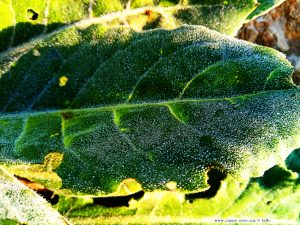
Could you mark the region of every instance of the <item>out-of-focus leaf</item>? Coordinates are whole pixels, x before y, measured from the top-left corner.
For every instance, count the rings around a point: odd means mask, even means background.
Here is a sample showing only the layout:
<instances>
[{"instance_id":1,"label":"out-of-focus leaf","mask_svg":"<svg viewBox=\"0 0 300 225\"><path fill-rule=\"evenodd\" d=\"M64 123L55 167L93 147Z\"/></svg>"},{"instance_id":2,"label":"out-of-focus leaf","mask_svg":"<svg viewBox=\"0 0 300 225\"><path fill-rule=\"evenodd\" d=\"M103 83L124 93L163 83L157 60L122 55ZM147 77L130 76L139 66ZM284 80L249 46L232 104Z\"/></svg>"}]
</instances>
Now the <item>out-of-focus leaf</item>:
<instances>
[{"instance_id":1,"label":"out-of-focus leaf","mask_svg":"<svg viewBox=\"0 0 300 225\"><path fill-rule=\"evenodd\" d=\"M128 24L133 28L138 30L155 28L159 27L170 28L174 28L184 24L203 25L227 34L234 34L241 26L246 18L256 7L256 0L230 0L226 1L220 0L194 0L188 1L170 0L172 1L164 0L159 1L153 0L137 0L133 1L115 0L66 0L62 1L58 0L34 0L18 1L2 0L0 3L1 12L0 17L0 52L14 46L24 43L33 37L46 34L65 26L80 21L79 24L91 24L99 21L110 22L113 24Z\"/></svg>"},{"instance_id":2,"label":"out-of-focus leaf","mask_svg":"<svg viewBox=\"0 0 300 225\"><path fill-rule=\"evenodd\" d=\"M247 20L252 20L258 17L267 13L274 8L278 6L287 0L258 0L259 5L258 6L247 18Z\"/></svg>"},{"instance_id":3,"label":"out-of-focus leaf","mask_svg":"<svg viewBox=\"0 0 300 225\"><path fill-rule=\"evenodd\" d=\"M33 191L28 188L21 183L15 178L9 174L2 168L0 168L0 224L24 224L39 225L41 224L58 225L68 224L68 222L55 210L51 207L49 203L44 199Z\"/></svg>"}]
</instances>

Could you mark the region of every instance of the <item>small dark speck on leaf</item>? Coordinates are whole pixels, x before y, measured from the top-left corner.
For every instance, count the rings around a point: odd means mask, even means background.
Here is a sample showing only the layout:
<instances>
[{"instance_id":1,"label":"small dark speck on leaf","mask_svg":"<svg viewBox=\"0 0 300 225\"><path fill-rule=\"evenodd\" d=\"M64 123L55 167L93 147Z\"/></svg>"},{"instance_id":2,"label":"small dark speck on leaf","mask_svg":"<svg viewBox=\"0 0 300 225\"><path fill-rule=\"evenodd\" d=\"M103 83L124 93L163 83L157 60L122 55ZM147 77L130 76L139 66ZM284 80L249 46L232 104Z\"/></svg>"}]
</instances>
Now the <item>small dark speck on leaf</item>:
<instances>
[{"instance_id":1,"label":"small dark speck on leaf","mask_svg":"<svg viewBox=\"0 0 300 225\"><path fill-rule=\"evenodd\" d=\"M71 112L62 112L61 114L64 120L68 120L73 118L74 116L75 115Z\"/></svg>"},{"instance_id":2,"label":"small dark speck on leaf","mask_svg":"<svg viewBox=\"0 0 300 225\"><path fill-rule=\"evenodd\" d=\"M149 9L145 10L145 15L150 16L151 16L151 15L153 11Z\"/></svg>"},{"instance_id":3,"label":"small dark speck on leaf","mask_svg":"<svg viewBox=\"0 0 300 225\"><path fill-rule=\"evenodd\" d=\"M218 116L223 116L225 112L223 111L225 110L220 109L215 112L215 116L220 117Z\"/></svg>"},{"instance_id":4,"label":"small dark speck on leaf","mask_svg":"<svg viewBox=\"0 0 300 225\"><path fill-rule=\"evenodd\" d=\"M200 143L204 146L211 146L213 143L213 137L205 135L206 136L202 136L200 139Z\"/></svg>"},{"instance_id":5,"label":"small dark speck on leaf","mask_svg":"<svg viewBox=\"0 0 300 225\"><path fill-rule=\"evenodd\" d=\"M207 172L208 178L207 182L210 187L208 190L201 192L194 193L188 194L185 195L186 200L190 202L188 203L192 203L194 199L204 198L208 199L214 197L217 193L219 189L221 186L221 181L225 179L227 175L225 171L224 172L222 168L214 167L216 168L209 168L211 169Z\"/></svg>"},{"instance_id":6,"label":"small dark speck on leaf","mask_svg":"<svg viewBox=\"0 0 300 225\"><path fill-rule=\"evenodd\" d=\"M292 98L296 98L296 94L294 93L292 94L291 95Z\"/></svg>"}]
</instances>

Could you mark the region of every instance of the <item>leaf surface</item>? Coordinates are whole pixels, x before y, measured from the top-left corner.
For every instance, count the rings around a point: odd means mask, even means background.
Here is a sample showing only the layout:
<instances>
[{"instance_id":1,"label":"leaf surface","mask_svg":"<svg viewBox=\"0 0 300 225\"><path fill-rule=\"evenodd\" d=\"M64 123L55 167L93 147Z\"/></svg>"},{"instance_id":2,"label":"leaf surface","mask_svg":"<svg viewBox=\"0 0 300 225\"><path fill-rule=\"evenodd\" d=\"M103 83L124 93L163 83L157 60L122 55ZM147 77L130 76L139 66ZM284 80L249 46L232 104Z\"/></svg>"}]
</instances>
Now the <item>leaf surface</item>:
<instances>
[{"instance_id":1,"label":"leaf surface","mask_svg":"<svg viewBox=\"0 0 300 225\"><path fill-rule=\"evenodd\" d=\"M101 25L94 25L84 30L72 28L46 40L19 59L7 73L2 74L0 81L0 107L2 111L0 119L0 157L3 164L20 164L41 163L50 152L59 152L63 154L63 159L57 169L58 174L62 180L62 187L95 194L115 192L122 181L128 178L135 178L145 190L166 189L169 182L176 182L179 190L192 191L207 187L207 171L215 167L240 178L259 175L287 157L291 151L299 146L299 90L291 81L292 68L283 55L274 50L243 42L199 26L186 26L170 31L162 29L139 33L124 27L110 29Z\"/></svg>"},{"instance_id":2,"label":"leaf surface","mask_svg":"<svg viewBox=\"0 0 300 225\"><path fill-rule=\"evenodd\" d=\"M218 223L222 224L233 223L242 224L240 223L291 224L295 224L299 223L299 210L300 192L299 177L282 165L278 165L266 171L262 177L251 178L248 182L240 183L234 177L230 176L223 180L219 189L215 196L208 198L203 197L201 198L188 199L184 194L172 191L158 191L147 193L140 199L131 199L128 206L116 207L107 207L94 203L92 199L82 198L62 198L56 207L63 213L63 207L68 201L71 205L68 212L68 216L74 224L122 224L129 220L131 224L161 224L166 223L191 224L207 224Z\"/></svg>"}]
</instances>

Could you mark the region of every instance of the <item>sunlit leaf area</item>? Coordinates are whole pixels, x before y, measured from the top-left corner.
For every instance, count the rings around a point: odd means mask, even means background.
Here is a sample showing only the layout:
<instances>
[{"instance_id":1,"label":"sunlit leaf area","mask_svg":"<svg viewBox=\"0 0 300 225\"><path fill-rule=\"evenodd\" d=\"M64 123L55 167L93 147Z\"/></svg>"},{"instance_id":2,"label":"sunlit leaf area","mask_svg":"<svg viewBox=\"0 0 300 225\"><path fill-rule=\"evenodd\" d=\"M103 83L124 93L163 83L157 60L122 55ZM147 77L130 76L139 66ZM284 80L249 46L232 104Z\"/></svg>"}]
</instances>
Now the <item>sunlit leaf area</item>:
<instances>
[{"instance_id":1,"label":"sunlit leaf area","mask_svg":"<svg viewBox=\"0 0 300 225\"><path fill-rule=\"evenodd\" d=\"M282 38L289 35L274 25L270 26L278 45L265 44L266 38L258 38L267 28L257 25L267 18L274 18L277 8L290 6L285 0L67 0L0 0L0 224L8 225L127 224L299 224L300 218L300 97L297 54L300 43L294 41L289 50L282 50ZM257 33L247 33L249 27L255 27ZM285 17L278 14L278 21L285 21Z\"/></svg>"}]
</instances>

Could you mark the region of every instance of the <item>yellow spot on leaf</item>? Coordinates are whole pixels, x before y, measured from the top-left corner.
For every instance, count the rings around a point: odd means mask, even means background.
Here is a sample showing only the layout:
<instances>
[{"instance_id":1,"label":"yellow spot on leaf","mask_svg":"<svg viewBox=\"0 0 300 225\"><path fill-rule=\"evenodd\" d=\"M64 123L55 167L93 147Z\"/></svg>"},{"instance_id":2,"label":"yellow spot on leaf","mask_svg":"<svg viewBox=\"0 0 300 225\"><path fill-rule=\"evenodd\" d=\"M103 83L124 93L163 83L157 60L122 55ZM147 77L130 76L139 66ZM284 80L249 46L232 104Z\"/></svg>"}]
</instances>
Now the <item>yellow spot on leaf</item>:
<instances>
[{"instance_id":1,"label":"yellow spot on leaf","mask_svg":"<svg viewBox=\"0 0 300 225\"><path fill-rule=\"evenodd\" d=\"M51 138L56 136L60 134L58 133L54 133L56 134L53 134L49 137Z\"/></svg>"},{"instance_id":2,"label":"yellow spot on leaf","mask_svg":"<svg viewBox=\"0 0 300 225\"><path fill-rule=\"evenodd\" d=\"M170 191L175 191L177 186L177 183L175 181L171 181L167 183L166 186Z\"/></svg>"},{"instance_id":3,"label":"yellow spot on leaf","mask_svg":"<svg viewBox=\"0 0 300 225\"><path fill-rule=\"evenodd\" d=\"M44 163L43 161L45 171L51 172L58 167L61 163L63 159L63 154L58 152L51 152L45 156L44 159Z\"/></svg>"},{"instance_id":4,"label":"yellow spot on leaf","mask_svg":"<svg viewBox=\"0 0 300 225\"><path fill-rule=\"evenodd\" d=\"M138 201L134 199L131 199L129 202L129 208L137 208L138 206Z\"/></svg>"},{"instance_id":5,"label":"yellow spot on leaf","mask_svg":"<svg viewBox=\"0 0 300 225\"><path fill-rule=\"evenodd\" d=\"M33 55L36 56L40 56L41 55L39 51L35 49L33 52Z\"/></svg>"},{"instance_id":6,"label":"yellow spot on leaf","mask_svg":"<svg viewBox=\"0 0 300 225\"><path fill-rule=\"evenodd\" d=\"M68 78L65 76L61 76L59 79L59 86L62 87L66 85L68 81Z\"/></svg>"},{"instance_id":7,"label":"yellow spot on leaf","mask_svg":"<svg viewBox=\"0 0 300 225\"><path fill-rule=\"evenodd\" d=\"M122 132L125 132L129 129L124 128L120 128L121 133Z\"/></svg>"}]
</instances>

